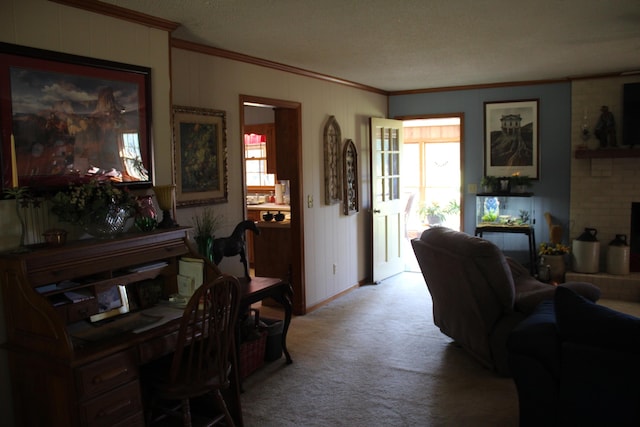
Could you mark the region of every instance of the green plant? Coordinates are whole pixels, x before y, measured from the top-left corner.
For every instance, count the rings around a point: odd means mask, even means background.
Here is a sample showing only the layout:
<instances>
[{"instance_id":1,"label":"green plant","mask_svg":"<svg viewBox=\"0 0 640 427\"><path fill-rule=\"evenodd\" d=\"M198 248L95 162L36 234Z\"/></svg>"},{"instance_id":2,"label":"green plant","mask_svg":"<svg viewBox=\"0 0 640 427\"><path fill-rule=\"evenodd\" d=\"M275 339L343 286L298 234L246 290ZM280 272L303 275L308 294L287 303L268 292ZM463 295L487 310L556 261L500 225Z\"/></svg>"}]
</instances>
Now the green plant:
<instances>
[{"instance_id":1,"label":"green plant","mask_svg":"<svg viewBox=\"0 0 640 427\"><path fill-rule=\"evenodd\" d=\"M222 216L214 214L213 210L209 207L205 207L202 211L200 215L196 215L192 217L192 224L196 231L196 236L209 236L213 237L222 219Z\"/></svg>"},{"instance_id":2,"label":"green plant","mask_svg":"<svg viewBox=\"0 0 640 427\"><path fill-rule=\"evenodd\" d=\"M542 256L543 255L564 255L570 253L570 247L559 243L555 244L551 243L541 243L539 246L539 250L538 254Z\"/></svg>"},{"instance_id":3,"label":"green plant","mask_svg":"<svg viewBox=\"0 0 640 427\"><path fill-rule=\"evenodd\" d=\"M520 175L519 173L515 173L508 179L510 179L512 188L514 187L512 186L518 186L531 187L532 185L532 180L529 176L525 175Z\"/></svg>"},{"instance_id":4,"label":"green plant","mask_svg":"<svg viewBox=\"0 0 640 427\"><path fill-rule=\"evenodd\" d=\"M494 176L486 175L488 176L484 176L481 180L481 186L487 191L493 191L497 188L498 184L498 177Z\"/></svg>"},{"instance_id":5,"label":"green plant","mask_svg":"<svg viewBox=\"0 0 640 427\"><path fill-rule=\"evenodd\" d=\"M107 213L115 206L126 210L128 214L132 214L137 206L137 202L136 197L125 188L114 187L110 181L104 181L93 180L82 184L72 184L65 190L57 192L51 199L51 210L61 221L75 223L82 225L87 225L89 215Z\"/></svg>"},{"instance_id":6,"label":"green plant","mask_svg":"<svg viewBox=\"0 0 640 427\"><path fill-rule=\"evenodd\" d=\"M14 198L21 204L27 204L34 199L34 198L30 191L29 187L23 186L25 187L17 187L9 188L4 190L5 198Z\"/></svg>"},{"instance_id":7,"label":"green plant","mask_svg":"<svg viewBox=\"0 0 640 427\"><path fill-rule=\"evenodd\" d=\"M454 199L449 201L446 207L441 207L438 202L433 202L429 205L422 204L418 210L418 214L422 221L425 222L429 216L430 217L437 218L439 223L445 221L447 215L455 214L459 213L460 209L458 202Z\"/></svg>"},{"instance_id":8,"label":"green plant","mask_svg":"<svg viewBox=\"0 0 640 427\"><path fill-rule=\"evenodd\" d=\"M497 220L498 216L496 212L497 211L487 211L489 212L485 212L485 214L481 218L483 222L494 222Z\"/></svg>"}]
</instances>

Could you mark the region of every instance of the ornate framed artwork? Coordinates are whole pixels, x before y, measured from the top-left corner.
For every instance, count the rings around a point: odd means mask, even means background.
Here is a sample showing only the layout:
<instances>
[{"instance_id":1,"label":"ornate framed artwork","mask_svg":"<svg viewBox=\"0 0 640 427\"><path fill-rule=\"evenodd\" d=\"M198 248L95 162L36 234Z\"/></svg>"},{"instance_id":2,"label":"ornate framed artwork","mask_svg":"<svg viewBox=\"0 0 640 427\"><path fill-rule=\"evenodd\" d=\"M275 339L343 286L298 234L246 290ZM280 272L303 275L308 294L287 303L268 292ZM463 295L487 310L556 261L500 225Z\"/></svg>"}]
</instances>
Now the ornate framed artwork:
<instances>
[{"instance_id":1,"label":"ornate framed artwork","mask_svg":"<svg viewBox=\"0 0 640 427\"><path fill-rule=\"evenodd\" d=\"M324 127L324 163L325 185L325 203L328 205L339 203L342 198L340 158L341 134L340 126L334 116L330 116Z\"/></svg>"},{"instance_id":2,"label":"ornate framed artwork","mask_svg":"<svg viewBox=\"0 0 640 427\"><path fill-rule=\"evenodd\" d=\"M2 146L2 189L24 186L43 191L54 190L93 178L104 179L131 187L148 187L152 185L152 154L150 132L151 101L149 68L25 47L0 42L0 119Z\"/></svg>"},{"instance_id":3,"label":"ornate framed artwork","mask_svg":"<svg viewBox=\"0 0 640 427\"><path fill-rule=\"evenodd\" d=\"M538 120L539 100L530 100L495 102L484 102L485 130L485 176L507 177L516 174L528 176L532 179L539 179L539 149L538 132L539 124Z\"/></svg>"},{"instance_id":4,"label":"ornate framed artwork","mask_svg":"<svg viewBox=\"0 0 640 427\"><path fill-rule=\"evenodd\" d=\"M181 207L220 203L228 202L228 181L226 127L226 112L219 110L178 106L173 106L174 143L174 163L176 178L176 206Z\"/></svg>"},{"instance_id":5,"label":"ornate framed artwork","mask_svg":"<svg viewBox=\"0 0 640 427\"><path fill-rule=\"evenodd\" d=\"M343 149L342 160L343 158L343 211L346 216L359 211L358 175L358 166L357 151L354 143L351 139L347 139Z\"/></svg>"}]
</instances>

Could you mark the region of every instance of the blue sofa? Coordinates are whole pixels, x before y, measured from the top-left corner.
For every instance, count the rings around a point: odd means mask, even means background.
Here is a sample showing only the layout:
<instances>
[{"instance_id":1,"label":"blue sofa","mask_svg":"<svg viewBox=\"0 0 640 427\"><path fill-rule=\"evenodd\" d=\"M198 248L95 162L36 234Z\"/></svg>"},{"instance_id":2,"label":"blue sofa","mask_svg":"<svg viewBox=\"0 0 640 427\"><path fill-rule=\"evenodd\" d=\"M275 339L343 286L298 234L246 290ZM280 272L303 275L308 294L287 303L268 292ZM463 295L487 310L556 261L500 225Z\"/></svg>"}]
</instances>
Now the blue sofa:
<instances>
[{"instance_id":1,"label":"blue sofa","mask_svg":"<svg viewBox=\"0 0 640 427\"><path fill-rule=\"evenodd\" d=\"M596 304L567 288L558 287L553 298L543 302L521 323L510 333L507 343L509 366L518 391L520 426L640 426L640 319Z\"/></svg>"}]
</instances>

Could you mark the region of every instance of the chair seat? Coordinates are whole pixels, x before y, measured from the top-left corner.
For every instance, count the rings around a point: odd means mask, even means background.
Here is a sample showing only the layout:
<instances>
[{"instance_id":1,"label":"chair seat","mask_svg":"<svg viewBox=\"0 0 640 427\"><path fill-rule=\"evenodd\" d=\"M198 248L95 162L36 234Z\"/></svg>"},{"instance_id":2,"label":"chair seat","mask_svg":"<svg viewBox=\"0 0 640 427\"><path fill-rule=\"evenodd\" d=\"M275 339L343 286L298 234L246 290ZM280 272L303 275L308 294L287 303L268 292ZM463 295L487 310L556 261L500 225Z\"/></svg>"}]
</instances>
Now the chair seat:
<instances>
[{"instance_id":1,"label":"chair seat","mask_svg":"<svg viewBox=\"0 0 640 427\"><path fill-rule=\"evenodd\" d=\"M231 366L229 363L225 377L222 382L219 375L204 376L196 379L196 381L181 381L172 383L169 378L169 371L170 363L166 364L163 360L158 366L153 366L150 373L148 373L154 391L153 392L159 399L174 400L181 400L181 399L201 396L209 392L213 389L223 389L229 386L228 376L231 370Z\"/></svg>"}]
</instances>

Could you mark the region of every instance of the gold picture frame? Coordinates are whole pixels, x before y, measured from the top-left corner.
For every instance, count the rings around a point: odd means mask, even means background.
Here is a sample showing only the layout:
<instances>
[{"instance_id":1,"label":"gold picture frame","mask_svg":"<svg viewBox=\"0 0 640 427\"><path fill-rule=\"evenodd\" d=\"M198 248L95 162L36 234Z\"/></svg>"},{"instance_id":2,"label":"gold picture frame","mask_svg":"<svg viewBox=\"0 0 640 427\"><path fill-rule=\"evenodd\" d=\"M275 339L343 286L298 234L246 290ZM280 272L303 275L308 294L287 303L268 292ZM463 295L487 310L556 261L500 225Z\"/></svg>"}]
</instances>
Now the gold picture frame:
<instances>
[{"instance_id":1,"label":"gold picture frame","mask_svg":"<svg viewBox=\"0 0 640 427\"><path fill-rule=\"evenodd\" d=\"M179 106L173 106L174 146L174 163L176 183L176 207L184 207L228 202L228 176L226 126L226 111L219 110Z\"/></svg>"}]
</instances>

